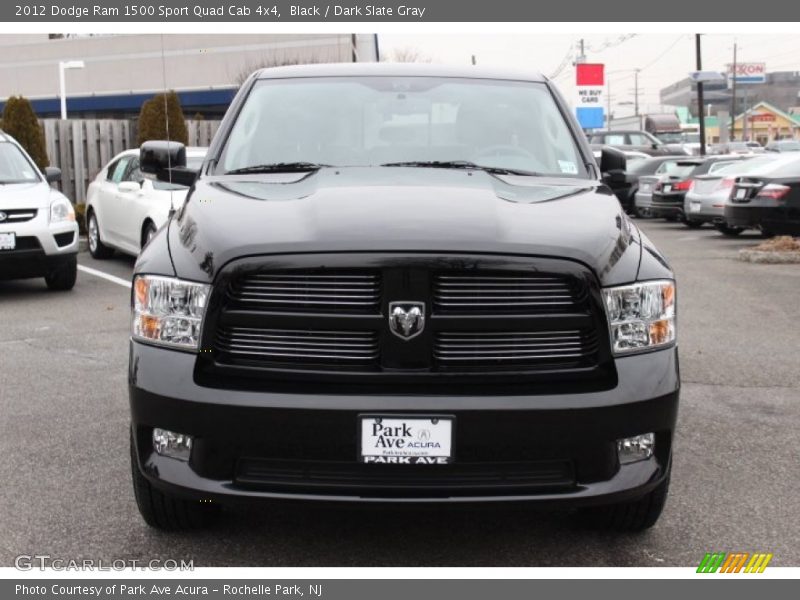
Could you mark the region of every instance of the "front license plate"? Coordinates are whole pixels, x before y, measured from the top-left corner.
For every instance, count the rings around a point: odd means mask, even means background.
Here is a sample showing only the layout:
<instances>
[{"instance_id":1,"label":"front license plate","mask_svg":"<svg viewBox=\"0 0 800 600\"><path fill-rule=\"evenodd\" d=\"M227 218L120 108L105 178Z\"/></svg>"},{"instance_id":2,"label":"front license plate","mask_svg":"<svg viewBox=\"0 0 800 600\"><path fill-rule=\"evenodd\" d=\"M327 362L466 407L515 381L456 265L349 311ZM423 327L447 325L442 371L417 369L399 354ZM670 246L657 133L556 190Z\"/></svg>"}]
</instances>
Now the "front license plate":
<instances>
[{"instance_id":1,"label":"front license plate","mask_svg":"<svg viewBox=\"0 0 800 600\"><path fill-rule=\"evenodd\" d=\"M670 185L664 185L663 188L663 192L666 193L670 192L672 188L672 186Z\"/></svg>"},{"instance_id":2,"label":"front license plate","mask_svg":"<svg viewBox=\"0 0 800 600\"><path fill-rule=\"evenodd\" d=\"M452 462L453 432L453 416L429 416L360 415L361 440L360 461L364 463L387 464L447 464Z\"/></svg>"},{"instance_id":3,"label":"front license plate","mask_svg":"<svg viewBox=\"0 0 800 600\"><path fill-rule=\"evenodd\" d=\"M701 208L701 204L697 202L691 202L689 208L690 212L695 213L700 212Z\"/></svg>"},{"instance_id":4,"label":"front license plate","mask_svg":"<svg viewBox=\"0 0 800 600\"><path fill-rule=\"evenodd\" d=\"M15 233L0 233L0 250L14 250L16 246Z\"/></svg>"}]
</instances>

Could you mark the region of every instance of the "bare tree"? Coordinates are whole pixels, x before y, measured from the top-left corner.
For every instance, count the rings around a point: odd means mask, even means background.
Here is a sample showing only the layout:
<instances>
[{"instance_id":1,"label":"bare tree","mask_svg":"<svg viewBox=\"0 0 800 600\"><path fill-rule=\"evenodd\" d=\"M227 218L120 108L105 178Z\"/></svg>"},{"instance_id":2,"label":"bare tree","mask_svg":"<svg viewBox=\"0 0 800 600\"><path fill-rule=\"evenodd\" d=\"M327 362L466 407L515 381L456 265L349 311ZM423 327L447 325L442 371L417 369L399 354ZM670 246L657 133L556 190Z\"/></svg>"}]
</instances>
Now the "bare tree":
<instances>
[{"instance_id":1,"label":"bare tree","mask_svg":"<svg viewBox=\"0 0 800 600\"><path fill-rule=\"evenodd\" d=\"M388 57L384 58L384 61L388 62L409 63L430 63L434 60L429 56L422 53L419 50L412 47L393 48Z\"/></svg>"},{"instance_id":2,"label":"bare tree","mask_svg":"<svg viewBox=\"0 0 800 600\"><path fill-rule=\"evenodd\" d=\"M311 56L306 60L302 60L296 57L291 57L274 55L272 56L265 56L258 59L250 59L239 67L233 79L234 83L241 86L253 72L266 68L304 64L317 64L323 62L318 56Z\"/></svg>"}]
</instances>

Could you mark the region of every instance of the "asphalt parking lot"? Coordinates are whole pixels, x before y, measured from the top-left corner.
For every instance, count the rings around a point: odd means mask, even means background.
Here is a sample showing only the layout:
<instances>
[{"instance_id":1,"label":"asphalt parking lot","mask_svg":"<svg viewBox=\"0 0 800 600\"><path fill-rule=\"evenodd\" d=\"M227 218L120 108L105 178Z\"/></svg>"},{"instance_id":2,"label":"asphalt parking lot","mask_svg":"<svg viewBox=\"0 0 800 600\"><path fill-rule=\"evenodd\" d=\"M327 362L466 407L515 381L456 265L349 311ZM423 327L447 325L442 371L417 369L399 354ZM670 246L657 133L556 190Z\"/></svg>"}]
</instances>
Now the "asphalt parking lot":
<instances>
[{"instance_id":1,"label":"asphalt parking lot","mask_svg":"<svg viewBox=\"0 0 800 600\"><path fill-rule=\"evenodd\" d=\"M129 289L119 283L81 270L75 290L63 294L48 292L42 281L0 282L0 502L0 566L11 566L19 554L44 554L67 559L194 559L196 566L693 566L709 551L774 552L773 566L800 566L800 485L797 441L800 428L800 265L756 265L733 260L739 248L759 242L755 234L727 240L711 229L691 230L672 222L640 221L645 231L667 255L677 274L679 289L679 333L683 386L670 499L658 525L643 535L619 535L581 529L568 514L499 507L488 509L390 509L272 504L228 512L212 530L174 535L151 531L138 516L131 489L128 461L128 414L126 381ZM80 264L124 280L129 278L134 260L120 257L99 262L82 253Z\"/></svg>"}]
</instances>

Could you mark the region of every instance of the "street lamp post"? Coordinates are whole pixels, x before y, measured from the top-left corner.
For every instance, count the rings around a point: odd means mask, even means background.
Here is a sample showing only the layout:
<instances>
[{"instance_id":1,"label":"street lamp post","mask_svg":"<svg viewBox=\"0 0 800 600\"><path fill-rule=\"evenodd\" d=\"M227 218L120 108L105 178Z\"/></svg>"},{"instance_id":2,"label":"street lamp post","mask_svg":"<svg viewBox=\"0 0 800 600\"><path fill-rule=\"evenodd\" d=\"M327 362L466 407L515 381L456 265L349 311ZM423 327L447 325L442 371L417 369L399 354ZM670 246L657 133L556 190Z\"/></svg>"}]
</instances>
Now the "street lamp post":
<instances>
[{"instance_id":1,"label":"street lamp post","mask_svg":"<svg viewBox=\"0 0 800 600\"><path fill-rule=\"evenodd\" d=\"M75 60L73 61L60 61L59 66L60 100L61 118L63 120L67 119L66 95L65 84L65 70L70 69L81 69L85 67L84 61Z\"/></svg>"}]
</instances>

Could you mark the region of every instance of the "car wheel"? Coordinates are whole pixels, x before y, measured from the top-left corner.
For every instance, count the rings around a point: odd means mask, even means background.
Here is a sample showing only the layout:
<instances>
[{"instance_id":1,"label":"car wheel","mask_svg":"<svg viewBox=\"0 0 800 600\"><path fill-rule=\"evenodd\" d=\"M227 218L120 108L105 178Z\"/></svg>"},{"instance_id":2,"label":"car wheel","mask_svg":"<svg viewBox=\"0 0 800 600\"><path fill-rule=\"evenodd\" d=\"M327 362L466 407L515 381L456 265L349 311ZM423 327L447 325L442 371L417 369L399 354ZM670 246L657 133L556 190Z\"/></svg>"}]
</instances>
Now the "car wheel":
<instances>
[{"instance_id":1,"label":"car wheel","mask_svg":"<svg viewBox=\"0 0 800 600\"><path fill-rule=\"evenodd\" d=\"M668 215L663 217L665 221L671 222L675 222L678 220L678 216L673 214L674 215Z\"/></svg>"},{"instance_id":2,"label":"car wheel","mask_svg":"<svg viewBox=\"0 0 800 600\"><path fill-rule=\"evenodd\" d=\"M157 230L155 226L152 222L148 221L143 230L141 248L143 249L150 241L155 234Z\"/></svg>"},{"instance_id":3,"label":"car wheel","mask_svg":"<svg viewBox=\"0 0 800 600\"><path fill-rule=\"evenodd\" d=\"M52 270L45 275L45 281L48 288L55 291L67 291L73 289L77 276L77 256L73 255L61 266Z\"/></svg>"},{"instance_id":4,"label":"car wheel","mask_svg":"<svg viewBox=\"0 0 800 600\"><path fill-rule=\"evenodd\" d=\"M684 223L688 228L693 229L697 229L702 227L704 222L695 220L688 219L684 221Z\"/></svg>"},{"instance_id":5,"label":"car wheel","mask_svg":"<svg viewBox=\"0 0 800 600\"><path fill-rule=\"evenodd\" d=\"M659 518L665 505L668 494L670 477L669 472L663 482L645 496L633 501L583 509L581 516L587 526L621 532L641 532L653 526Z\"/></svg>"},{"instance_id":6,"label":"car wheel","mask_svg":"<svg viewBox=\"0 0 800 600\"><path fill-rule=\"evenodd\" d=\"M113 255L113 249L102 243L100 236L100 230L98 220L93 210L89 215L87 226L88 245L91 256L96 259L106 259Z\"/></svg>"},{"instance_id":7,"label":"car wheel","mask_svg":"<svg viewBox=\"0 0 800 600\"><path fill-rule=\"evenodd\" d=\"M138 509L145 522L153 528L166 531L178 531L203 528L211 524L220 511L220 506L211 504L202 504L198 501L192 501L167 494L155 488L141 473L138 466L133 438L131 433L130 444L130 459L134 493Z\"/></svg>"},{"instance_id":8,"label":"car wheel","mask_svg":"<svg viewBox=\"0 0 800 600\"><path fill-rule=\"evenodd\" d=\"M731 237L735 237L741 234L744 230L743 228L735 227L731 227L725 224L716 224L715 227L719 232L726 236Z\"/></svg>"}]
</instances>

